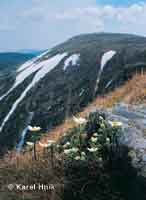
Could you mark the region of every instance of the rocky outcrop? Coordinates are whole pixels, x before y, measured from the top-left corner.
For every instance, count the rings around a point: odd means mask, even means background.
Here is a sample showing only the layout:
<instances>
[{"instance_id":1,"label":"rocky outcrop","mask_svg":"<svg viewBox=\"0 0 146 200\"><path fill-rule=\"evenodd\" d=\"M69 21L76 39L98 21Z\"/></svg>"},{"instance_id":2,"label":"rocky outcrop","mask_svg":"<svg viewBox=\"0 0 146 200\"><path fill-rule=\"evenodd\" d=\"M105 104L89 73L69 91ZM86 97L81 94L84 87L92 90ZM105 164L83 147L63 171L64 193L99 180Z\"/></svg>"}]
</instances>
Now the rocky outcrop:
<instances>
[{"instance_id":1,"label":"rocky outcrop","mask_svg":"<svg viewBox=\"0 0 146 200\"><path fill-rule=\"evenodd\" d=\"M106 115L108 120L111 121L118 121L122 122L122 128L121 126L122 131L120 136L118 140L119 140L120 145L123 145L129 149L129 153L128 153L131 158L132 163L133 167L137 168L139 173L140 174L145 177L146 177L146 105L128 105L123 103L119 103L114 106L110 109L104 109L102 110L105 114ZM100 109L96 109L100 111L102 111ZM95 109L94 107L93 110Z\"/></svg>"}]
</instances>

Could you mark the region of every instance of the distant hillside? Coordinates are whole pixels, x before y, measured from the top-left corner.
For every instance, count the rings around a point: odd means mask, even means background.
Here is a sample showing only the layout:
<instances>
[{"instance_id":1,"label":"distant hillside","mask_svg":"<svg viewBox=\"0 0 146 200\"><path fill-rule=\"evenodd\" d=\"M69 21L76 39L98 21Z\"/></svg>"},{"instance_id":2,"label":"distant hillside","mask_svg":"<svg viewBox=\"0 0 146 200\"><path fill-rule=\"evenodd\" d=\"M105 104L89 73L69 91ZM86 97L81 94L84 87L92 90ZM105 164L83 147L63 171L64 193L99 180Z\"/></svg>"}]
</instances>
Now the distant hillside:
<instances>
[{"instance_id":1,"label":"distant hillside","mask_svg":"<svg viewBox=\"0 0 146 200\"><path fill-rule=\"evenodd\" d=\"M35 55L29 54L19 53L15 53L7 52L9 53L5 52L7 53L0 53L0 70L8 70L14 67L15 68L19 65L20 65L33 57Z\"/></svg>"},{"instance_id":2,"label":"distant hillside","mask_svg":"<svg viewBox=\"0 0 146 200\"><path fill-rule=\"evenodd\" d=\"M31 54L18 53L6 52L3 53L0 53L0 97L2 93L3 94L4 91L8 90L11 85L12 84L13 84L16 74L16 68L24 63L28 60L32 59L35 56Z\"/></svg>"},{"instance_id":3,"label":"distant hillside","mask_svg":"<svg viewBox=\"0 0 146 200\"><path fill-rule=\"evenodd\" d=\"M36 56L44 52L46 50L42 50L30 49L20 49L22 50L18 50L17 53L30 54L34 55L35 56Z\"/></svg>"}]
</instances>

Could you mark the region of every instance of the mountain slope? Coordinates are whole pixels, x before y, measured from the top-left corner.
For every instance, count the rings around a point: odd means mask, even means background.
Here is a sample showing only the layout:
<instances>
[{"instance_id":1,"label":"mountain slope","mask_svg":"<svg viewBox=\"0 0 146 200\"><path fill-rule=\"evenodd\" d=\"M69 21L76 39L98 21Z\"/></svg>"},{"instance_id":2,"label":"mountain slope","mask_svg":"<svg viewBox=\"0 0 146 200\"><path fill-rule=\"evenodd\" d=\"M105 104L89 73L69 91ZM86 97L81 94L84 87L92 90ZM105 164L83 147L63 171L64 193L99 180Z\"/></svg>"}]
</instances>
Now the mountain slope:
<instances>
[{"instance_id":1,"label":"mountain slope","mask_svg":"<svg viewBox=\"0 0 146 200\"><path fill-rule=\"evenodd\" d=\"M1 127L0 140L0 144L4 147L13 146L17 144L21 138L21 134L26 127L30 113L33 113L33 117L31 123L34 125L40 125L44 130L49 130L61 122L73 113L77 113L98 95L104 94L124 83L129 78L137 71L144 70L146 65L146 38L132 35L120 34L90 34L86 35L77 36L58 46L19 67L16 72L16 78L10 88L4 91L0 98L0 113L1 111L0 120Z\"/></svg>"},{"instance_id":2,"label":"mountain slope","mask_svg":"<svg viewBox=\"0 0 146 200\"><path fill-rule=\"evenodd\" d=\"M2 197L7 199L9 197L16 199L23 194L14 191L7 191L7 185L10 182L14 183L18 180L20 184L27 184L30 182L50 182L56 186L54 194L53 192L53 199L83 199L87 197L91 199L116 199L127 200L125 199L145 200L145 166L146 159L145 152L146 142L144 129L146 128L145 120L146 106L144 105L132 105L119 103L109 109L105 109L105 104L107 101L107 106L110 98L116 98L114 103L120 100L123 101L129 96L129 89L131 98L133 93L137 89L136 95L138 102L141 97L138 88L144 91L146 87L146 75L136 75L133 79L129 81L123 86L110 94L110 96L98 98L79 115L86 118L86 123L79 126L73 118L72 118L65 123L58 127L52 132L48 133L48 137L39 142L37 139L36 153L37 151L37 160L34 160L32 153L32 146L27 145L22 154L18 154L12 153L7 155L4 160L0 160L0 173L1 177L0 182L1 187L4 191ZM41 198L45 199L52 196L50 193L46 193L29 191L29 194L24 191L23 196L32 199ZM51 158L50 145L47 149L48 139L55 140L52 146L53 152L53 159ZM78 151L79 146L79 134L81 136L82 148L80 155ZM114 122L120 123L120 129L110 125ZM100 108L101 104L101 98L102 98L104 110ZM130 103L136 103L135 98L134 102L130 100ZM86 143L91 146L87 149ZM144 100L142 96L141 104ZM122 147L121 143L126 145ZM106 151L102 151L105 147ZM117 143L117 138L120 142ZM100 141L102 145L99 145Z\"/></svg>"},{"instance_id":3,"label":"mountain slope","mask_svg":"<svg viewBox=\"0 0 146 200\"><path fill-rule=\"evenodd\" d=\"M94 111L98 108L102 110L102 109L106 110L106 109L114 107L114 105L119 105L117 104L126 105L130 107L128 108L133 107L129 105L134 105L133 108L137 105L141 105L141 107L145 107L146 99L146 74L136 74L132 79L127 81L123 86L117 88L113 91L103 96L101 96L97 97L94 101L84 108L84 110L77 114L81 117L84 118L88 116L90 112ZM75 124L72 119L73 118L70 118L60 125L56 127L51 131L47 132L49 133L43 137L42 136L42 141L46 142L48 140L53 140L58 141L61 137L62 139L63 134L75 126ZM137 108L137 113L139 112Z\"/></svg>"}]
</instances>

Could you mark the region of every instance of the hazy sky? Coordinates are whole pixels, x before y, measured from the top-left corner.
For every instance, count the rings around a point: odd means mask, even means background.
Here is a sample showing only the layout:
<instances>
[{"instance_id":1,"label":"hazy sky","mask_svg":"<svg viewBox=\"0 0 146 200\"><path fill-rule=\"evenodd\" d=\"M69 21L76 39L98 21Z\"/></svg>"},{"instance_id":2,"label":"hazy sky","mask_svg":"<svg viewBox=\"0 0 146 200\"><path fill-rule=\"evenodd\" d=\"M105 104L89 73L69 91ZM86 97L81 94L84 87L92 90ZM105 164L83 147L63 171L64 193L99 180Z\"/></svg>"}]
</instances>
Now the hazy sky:
<instances>
[{"instance_id":1,"label":"hazy sky","mask_svg":"<svg viewBox=\"0 0 146 200\"><path fill-rule=\"evenodd\" d=\"M142 35L146 36L146 1L129 0L59 0L0 0L0 51L11 51L19 49L46 49L51 47L58 43L62 42L68 38L81 33L98 32L117 32L130 33Z\"/></svg>"}]
</instances>

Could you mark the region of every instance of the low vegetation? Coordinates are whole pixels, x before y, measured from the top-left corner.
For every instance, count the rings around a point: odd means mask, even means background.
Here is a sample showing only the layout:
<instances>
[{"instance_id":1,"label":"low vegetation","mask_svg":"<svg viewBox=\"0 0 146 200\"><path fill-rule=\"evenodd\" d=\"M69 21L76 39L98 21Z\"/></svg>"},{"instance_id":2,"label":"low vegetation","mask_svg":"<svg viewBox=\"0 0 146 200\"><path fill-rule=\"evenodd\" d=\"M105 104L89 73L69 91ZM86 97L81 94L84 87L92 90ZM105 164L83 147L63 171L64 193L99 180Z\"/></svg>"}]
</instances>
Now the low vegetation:
<instances>
[{"instance_id":1,"label":"low vegetation","mask_svg":"<svg viewBox=\"0 0 146 200\"><path fill-rule=\"evenodd\" d=\"M130 173L134 173L131 169L130 162L128 159L128 155L126 150L119 146L117 138L122 134L121 123L119 122L109 122L102 113L95 112L90 114L88 118L83 123L77 122L77 126L68 130L58 142L50 142L50 139L47 146L37 152L37 159L34 159L32 152L31 147L27 148L27 152L22 155L10 158L10 155L1 160L0 167L0 192L1 190L0 199L30 200L37 199L64 200L96 199L101 200L105 199L118 200L122 200L126 199L125 194L126 196L125 187L121 188L120 184L123 179L120 175L122 169L124 173L128 173L130 168ZM28 185L39 184L51 184L54 186L54 190L44 191L33 191L27 190L20 191L15 188L11 191L6 187L10 184L17 184ZM127 160L124 156L125 162L121 165L123 157L122 155L127 156ZM124 166L128 167L125 171ZM120 167L118 166L120 162Z\"/></svg>"}]
</instances>

